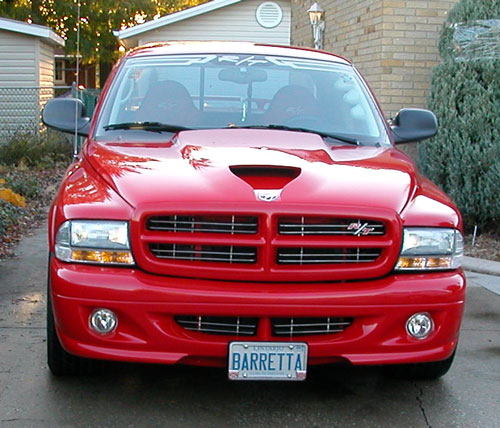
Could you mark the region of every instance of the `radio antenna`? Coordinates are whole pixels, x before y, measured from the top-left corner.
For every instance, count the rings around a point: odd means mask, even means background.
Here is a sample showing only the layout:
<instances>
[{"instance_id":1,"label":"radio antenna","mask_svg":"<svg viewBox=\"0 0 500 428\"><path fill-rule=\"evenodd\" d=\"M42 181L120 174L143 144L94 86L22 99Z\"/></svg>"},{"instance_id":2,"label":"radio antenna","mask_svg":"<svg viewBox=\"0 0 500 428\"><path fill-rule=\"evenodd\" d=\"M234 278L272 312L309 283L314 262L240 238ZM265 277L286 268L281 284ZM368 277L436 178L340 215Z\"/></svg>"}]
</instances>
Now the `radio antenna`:
<instances>
[{"instance_id":1,"label":"radio antenna","mask_svg":"<svg viewBox=\"0 0 500 428\"><path fill-rule=\"evenodd\" d=\"M77 28L76 51L76 79L75 84L76 98L79 99L79 70L80 48L80 29L81 7L81 3L82 2L78 1L77 8ZM78 134L77 130L78 120L78 105L79 104L75 103L75 123L74 130L75 128L74 136L73 159L75 160L78 156Z\"/></svg>"}]
</instances>

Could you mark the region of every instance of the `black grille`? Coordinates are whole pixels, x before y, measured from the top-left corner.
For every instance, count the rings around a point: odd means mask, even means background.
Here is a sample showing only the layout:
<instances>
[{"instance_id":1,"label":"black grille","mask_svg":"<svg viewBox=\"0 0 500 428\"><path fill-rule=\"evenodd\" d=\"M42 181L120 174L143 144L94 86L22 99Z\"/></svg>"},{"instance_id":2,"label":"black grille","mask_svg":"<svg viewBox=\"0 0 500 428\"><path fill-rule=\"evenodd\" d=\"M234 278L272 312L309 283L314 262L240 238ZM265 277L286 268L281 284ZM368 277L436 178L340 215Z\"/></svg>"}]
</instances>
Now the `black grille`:
<instances>
[{"instance_id":1,"label":"black grille","mask_svg":"<svg viewBox=\"0 0 500 428\"><path fill-rule=\"evenodd\" d=\"M351 318L327 317L313 317L309 318L275 318L271 319L273 336L284 336L291 337L303 335L330 334L333 333L338 333L343 331L352 324L353 319Z\"/></svg>"},{"instance_id":2,"label":"black grille","mask_svg":"<svg viewBox=\"0 0 500 428\"><path fill-rule=\"evenodd\" d=\"M279 234L286 235L334 235L357 236L385 235L385 227L383 223L364 219L352 219L328 217L296 216L294 217L284 217L279 219L278 228Z\"/></svg>"},{"instance_id":3,"label":"black grille","mask_svg":"<svg viewBox=\"0 0 500 428\"><path fill-rule=\"evenodd\" d=\"M178 316L174 318L179 325L188 330L211 334L231 335L242 336L252 336L256 334L258 322L256 318L228 317L204 316Z\"/></svg>"},{"instance_id":4,"label":"black grille","mask_svg":"<svg viewBox=\"0 0 500 428\"><path fill-rule=\"evenodd\" d=\"M361 263L374 262L380 256L381 250L377 248L316 248L295 247L291 248L279 248L277 254L277 263L291 265L295 264L299 265L310 264L330 264L353 263Z\"/></svg>"},{"instance_id":5,"label":"black grille","mask_svg":"<svg viewBox=\"0 0 500 428\"><path fill-rule=\"evenodd\" d=\"M162 259L169 259L195 261L209 262L234 263L246 263L248 264L255 263L257 259L257 249L253 247L227 246L205 245L169 244L150 244L150 251L156 257Z\"/></svg>"},{"instance_id":6,"label":"black grille","mask_svg":"<svg viewBox=\"0 0 500 428\"><path fill-rule=\"evenodd\" d=\"M150 217L147 221L147 229L156 231L171 232L206 233L245 234L256 234L258 229L258 219L254 216L216 215L172 215L168 216L158 216Z\"/></svg>"}]
</instances>

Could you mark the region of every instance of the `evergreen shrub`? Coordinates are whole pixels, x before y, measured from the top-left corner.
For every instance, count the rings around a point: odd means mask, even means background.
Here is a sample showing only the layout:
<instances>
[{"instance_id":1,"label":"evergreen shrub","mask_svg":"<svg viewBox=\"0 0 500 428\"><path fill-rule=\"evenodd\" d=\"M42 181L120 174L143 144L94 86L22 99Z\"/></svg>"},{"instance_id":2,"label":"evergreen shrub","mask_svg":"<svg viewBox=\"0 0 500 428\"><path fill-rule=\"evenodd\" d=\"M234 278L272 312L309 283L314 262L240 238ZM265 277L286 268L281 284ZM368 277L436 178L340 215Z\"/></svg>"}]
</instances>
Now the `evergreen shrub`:
<instances>
[{"instance_id":1,"label":"evergreen shrub","mask_svg":"<svg viewBox=\"0 0 500 428\"><path fill-rule=\"evenodd\" d=\"M419 144L419 164L421 171L446 191L459 207L464 218L466 229L470 230L477 224L482 230L496 233L500 232L500 32L495 42L499 44L498 55L475 55L464 59L463 52L455 48L453 34L458 23L474 25L473 21L497 19L500 25L500 0L461 0L451 11L443 29L440 41L440 52L443 62L434 69L428 105L430 109L436 113L439 121L439 131L435 138Z\"/></svg>"}]
</instances>

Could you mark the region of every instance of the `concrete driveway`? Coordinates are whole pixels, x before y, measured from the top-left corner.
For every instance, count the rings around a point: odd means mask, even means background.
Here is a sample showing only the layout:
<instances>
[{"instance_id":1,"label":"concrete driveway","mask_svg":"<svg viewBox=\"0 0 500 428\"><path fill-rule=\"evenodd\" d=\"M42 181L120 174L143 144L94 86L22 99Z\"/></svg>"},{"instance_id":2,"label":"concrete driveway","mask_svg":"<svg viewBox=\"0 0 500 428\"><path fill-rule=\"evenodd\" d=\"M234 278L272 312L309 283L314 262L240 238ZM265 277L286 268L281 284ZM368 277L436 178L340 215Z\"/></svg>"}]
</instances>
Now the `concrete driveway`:
<instances>
[{"instance_id":1,"label":"concrete driveway","mask_svg":"<svg viewBox=\"0 0 500 428\"><path fill-rule=\"evenodd\" d=\"M47 255L45 230L37 230L34 235L25 239L18 248L18 258L0 263L0 427L170 427L406 427L411 428L500 427L500 296L491 290L500 290L500 277L470 274L467 307L458 351L453 368L439 381L421 382L402 381L386 378L379 368L346 368L324 367L311 369L307 381L303 383L234 383L227 381L225 370L215 369L106 363L103 373L97 376L74 378L56 378L50 375L45 360L45 284Z\"/></svg>"}]
</instances>

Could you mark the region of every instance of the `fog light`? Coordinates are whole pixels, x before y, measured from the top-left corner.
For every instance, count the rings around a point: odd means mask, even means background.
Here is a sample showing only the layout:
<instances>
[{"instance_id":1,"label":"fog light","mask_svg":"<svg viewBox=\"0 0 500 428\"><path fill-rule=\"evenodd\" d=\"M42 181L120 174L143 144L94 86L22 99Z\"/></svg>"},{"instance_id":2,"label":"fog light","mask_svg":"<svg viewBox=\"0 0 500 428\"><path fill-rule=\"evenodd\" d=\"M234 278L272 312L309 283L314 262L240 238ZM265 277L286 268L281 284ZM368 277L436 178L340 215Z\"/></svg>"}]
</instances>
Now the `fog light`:
<instances>
[{"instance_id":1,"label":"fog light","mask_svg":"<svg viewBox=\"0 0 500 428\"><path fill-rule=\"evenodd\" d=\"M419 339L423 339L427 337L433 329L434 325L433 321L431 317L428 313L416 313L410 317L407 321L406 325L406 329L409 335L415 338Z\"/></svg>"},{"instance_id":2,"label":"fog light","mask_svg":"<svg viewBox=\"0 0 500 428\"><path fill-rule=\"evenodd\" d=\"M90 324L91 328L100 334L106 334L110 333L116 329L117 323L117 318L115 314L111 310L105 309L96 309L92 314L90 318Z\"/></svg>"}]
</instances>

